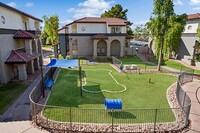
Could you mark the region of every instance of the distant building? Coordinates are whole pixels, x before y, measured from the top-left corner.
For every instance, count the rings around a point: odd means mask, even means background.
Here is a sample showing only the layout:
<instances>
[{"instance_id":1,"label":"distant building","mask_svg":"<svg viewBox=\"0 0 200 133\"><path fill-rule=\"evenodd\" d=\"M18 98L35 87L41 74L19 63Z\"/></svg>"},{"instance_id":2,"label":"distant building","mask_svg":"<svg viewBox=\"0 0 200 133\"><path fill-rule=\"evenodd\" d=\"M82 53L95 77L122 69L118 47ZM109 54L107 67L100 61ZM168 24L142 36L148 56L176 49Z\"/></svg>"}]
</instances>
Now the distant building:
<instances>
[{"instance_id":1,"label":"distant building","mask_svg":"<svg viewBox=\"0 0 200 133\"><path fill-rule=\"evenodd\" d=\"M128 21L123 19L115 18L106 18L90 17L86 17L74 21L74 22L68 24L59 30L60 42L62 46L69 46L69 52L70 58L87 57L104 57L119 56L121 57L125 55L125 49L126 45L131 42L130 41L131 37L127 35L127 25ZM66 52L65 48L61 48L61 52L63 56Z\"/></svg>"},{"instance_id":2,"label":"distant building","mask_svg":"<svg viewBox=\"0 0 200 133\"><path fill-rule=\"evenodd\" d=\"M41 60L40 56L42 51L41 47L40 30L40 22L42 22L43 21L33 16L21 11L0 2L0 84L4 84L11 80L11 79L16 78L20 80L26 80L27 78L27 74L33 74L35 70L39 69L39 60Z\"/></svg>"},{"instance_id":3,"label":"distant building","mask_svg":"<svg viewBox=\"0 0 200 133\"><path fill-rule=\"evenodd\" d=\"M191 59L193 54L195 42L197 40L199 40L197 36L197 30L200 25L200 13L196 13L198 14L189 14L188 17L187 24L186 24L184 32L182 34L181 40L178 53L178 58L181 59Z\"/></svg>"}]
</instances>

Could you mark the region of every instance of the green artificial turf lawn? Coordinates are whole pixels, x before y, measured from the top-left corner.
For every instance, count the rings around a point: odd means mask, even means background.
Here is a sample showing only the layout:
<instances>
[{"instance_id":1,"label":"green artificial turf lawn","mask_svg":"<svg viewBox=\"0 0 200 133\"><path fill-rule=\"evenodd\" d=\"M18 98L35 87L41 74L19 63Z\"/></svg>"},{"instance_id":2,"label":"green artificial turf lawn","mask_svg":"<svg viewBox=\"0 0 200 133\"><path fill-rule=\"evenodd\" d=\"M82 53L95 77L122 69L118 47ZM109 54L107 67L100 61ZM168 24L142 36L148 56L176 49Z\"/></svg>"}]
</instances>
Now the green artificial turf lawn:
<instances>
[{"instance_id":1,"label":"green artificial turf lawn","mask_svg":"<svg viewBox=\"0 0 200 133\"><path fill-rule=\"evenodd\" d=\"M145 110L147 108L169 108L168 102L166 98L166 93L167 89L172 83L176 82L177 78L173 76L158 74L149 73L143 74L131 74L119 73L115 70L108 64L102 65L93 65L89 66L85 65L82 66L82 70L86 72L87 83L84 88L88 90L122 90L123 88L115 83L113 79L108 75L108 71L103 69L108 69L113 71L112 74L116 79L120 83L126 86L127 90L122 93L106 93L106 92L95 94L89 93L83 91L83 97L80 96L80 90L78 76L78 70L72 69L62 69L53 88L50 96L48 100L47 105L56 106L63 106L64 108L54 107L46 107L44 111L44 116L50 119L61 121L68 121L94 123L92 122L101 123L110 123L113 115L114 122L130 123L147 122L154 122L155 118L155 110L151 109ZM123 111L121 112L117 111L115 112L104 110L104 98L122 99L123 105ZM171 121L175 120L173 113L170 109L157 110L158 116L156 121ZM148 83L149 78L151 77L152 83ZM66 108L64 107L73 107L71 108Z\"/></svg>"},{"instance_id":2,"label":"green artificial turf lawn","mask_svg":"<svg viewBox=\"0 0 200 133\"><path fill-rule=\"evenodd\" d=\"M20 83L13 82L9 82L7 85L0 86L0 114L3 114L4 112L9 106L10 105L14 102L25 89L26 87L27 86Z\"/></svg>"}]
</instances>

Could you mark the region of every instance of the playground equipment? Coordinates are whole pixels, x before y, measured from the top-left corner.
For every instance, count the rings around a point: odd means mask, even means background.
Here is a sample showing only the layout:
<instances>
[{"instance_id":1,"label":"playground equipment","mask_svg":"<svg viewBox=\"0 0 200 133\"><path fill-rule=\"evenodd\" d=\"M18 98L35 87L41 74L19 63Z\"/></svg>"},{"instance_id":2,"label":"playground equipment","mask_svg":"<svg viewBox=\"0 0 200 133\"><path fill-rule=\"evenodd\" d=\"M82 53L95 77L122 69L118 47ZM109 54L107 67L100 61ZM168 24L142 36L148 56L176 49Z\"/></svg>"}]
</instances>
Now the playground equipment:
<instances>
[{"instance_id":1,"label":"playground equipment","mask_svg":"<svg viewBox=\"0 0 200 133\"><path fill-rule=\"evenodd\" d=\"M105 109L122 109L122 100L120 99L105 99L104 102Z\"/></svg>"}]
</instances>

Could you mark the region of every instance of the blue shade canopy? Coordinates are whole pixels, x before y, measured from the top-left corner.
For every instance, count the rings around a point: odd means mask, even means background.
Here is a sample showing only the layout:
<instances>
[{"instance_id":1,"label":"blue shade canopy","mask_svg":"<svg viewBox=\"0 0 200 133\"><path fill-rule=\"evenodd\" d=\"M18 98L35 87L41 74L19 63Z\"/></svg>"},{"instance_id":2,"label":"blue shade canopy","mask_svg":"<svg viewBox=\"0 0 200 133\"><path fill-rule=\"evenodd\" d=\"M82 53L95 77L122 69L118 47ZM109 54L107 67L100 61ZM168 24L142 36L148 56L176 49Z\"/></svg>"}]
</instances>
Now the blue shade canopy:
<instances>
[{"instance_id":1,"label":"blue shade canopy","mask_svg":"<svg viewBox=\"0 0 200 133\"><path fill-rule=\"evenodd\" d=\"M79 65L78 64L78 60L77 59L69 60L66 59L62 60L52 59L50 63L45 66L52 67L58 67L67 68L78 67Z\"/></svg>"}]
</instances>

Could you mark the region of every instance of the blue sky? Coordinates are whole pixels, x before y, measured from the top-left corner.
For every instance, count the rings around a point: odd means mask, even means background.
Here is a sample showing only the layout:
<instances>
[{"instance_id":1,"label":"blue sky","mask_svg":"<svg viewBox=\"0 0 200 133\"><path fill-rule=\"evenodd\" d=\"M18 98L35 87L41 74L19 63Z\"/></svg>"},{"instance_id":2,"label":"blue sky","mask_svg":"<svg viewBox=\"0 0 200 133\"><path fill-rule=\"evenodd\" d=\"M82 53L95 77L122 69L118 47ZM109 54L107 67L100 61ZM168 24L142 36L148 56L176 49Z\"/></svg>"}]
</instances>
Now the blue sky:
<instances>
[{"instance_id":1,"label":"blue sky","mask_svg":"<svg viewBox=\"0 0 200 133\"><path fill-rule=\"evenodd\" d=\"M42 19L43 14L44 15L58 15L60 20L60 26L61 26L79 18L89 16L100 16L104 11L109 9L116 4L120 4L122 5L124 9L128 9L128 17L129 21L133 22L133 27L139 25L146 23L149 19L153 9L153 0L2 0L0 1L6 4L7 4L32 15ZM200 0L173 0L174 2L174 9L177 14L187 13L188 14L196 13L200 12Z\"/></svg>"}]
</instances>

